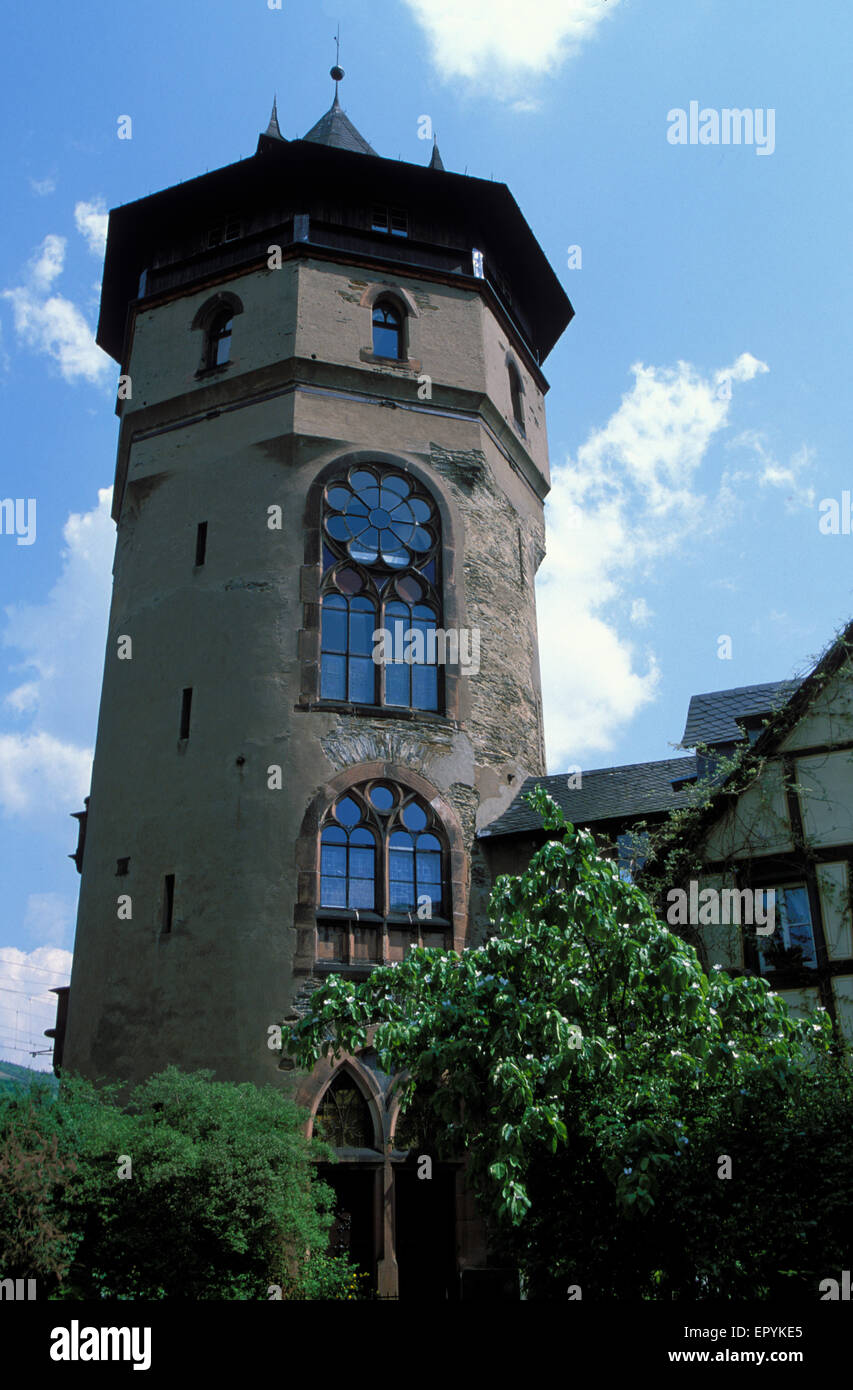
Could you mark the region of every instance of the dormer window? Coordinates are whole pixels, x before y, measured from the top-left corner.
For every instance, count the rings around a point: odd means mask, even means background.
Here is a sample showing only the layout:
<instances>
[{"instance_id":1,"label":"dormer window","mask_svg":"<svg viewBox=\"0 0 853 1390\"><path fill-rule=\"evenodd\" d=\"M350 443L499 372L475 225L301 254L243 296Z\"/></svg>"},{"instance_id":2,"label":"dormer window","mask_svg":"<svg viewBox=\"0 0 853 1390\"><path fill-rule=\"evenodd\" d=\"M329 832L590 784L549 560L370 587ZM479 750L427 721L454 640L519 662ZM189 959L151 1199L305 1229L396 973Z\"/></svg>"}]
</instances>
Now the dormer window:
<instances>
[{"instance_id":1,"label":"dormer window","mask_svg":"<svg viewBox=\"0 0 853 1390\"><path fill-rule=\"evenodd\" d=\"M371 229L377 231L400 237L408 237L408 215L405 210L398 208L391 208L380 205L374 205L371 222Z\"/></svg>"},{"instance_id":2,"label":"dormer window","mask_svg":"<svg viewBox=\"0 0 853 1390\"><path fill-rule=\"evenodd\" d=\"M222 226L211 229L208 234L208 248L214 248L224 242L229 242L240 238L241 224L239 220L233 219Z\"/></svg>"},{"instance_id":3,"label":"dormer window","mask_svg":"<svg viewBox=\"0 0 853 1390\"><path fill-rule=\"evenodd\" d=\"M403 317L399 309L390 301L382 300L375 305L372 316L373 330L373 351L375 356L399 360L403 358Z\"/></svg>"}]
</instances>

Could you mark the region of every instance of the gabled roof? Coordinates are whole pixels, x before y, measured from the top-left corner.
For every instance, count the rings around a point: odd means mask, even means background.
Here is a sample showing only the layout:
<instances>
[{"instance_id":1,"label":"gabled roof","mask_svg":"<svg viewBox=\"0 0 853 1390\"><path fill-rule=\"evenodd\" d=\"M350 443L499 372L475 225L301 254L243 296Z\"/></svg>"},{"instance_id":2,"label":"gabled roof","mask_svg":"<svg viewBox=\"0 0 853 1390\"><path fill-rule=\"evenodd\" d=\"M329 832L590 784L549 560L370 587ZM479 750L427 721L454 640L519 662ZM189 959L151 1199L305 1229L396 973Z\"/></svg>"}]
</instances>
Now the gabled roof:
<instances>
[{"instance_id":1,"label":"gabled roof","mask_svg":"<svg viewBox=\"0 0 853 1390\"><path fill-rule=\"evenodd\" d=\"M308 132L303 138L306 141L352 152L376 156L376 152L355 127L343 111L336 93L332 106Z\"/></svg>"},{"instance_id":2,"label":"gabled roof","mask_svg":"<svg viewBox=\"0 0 853 1390\"><path fill-rule=\"evenodd\" d=\"M713 791L709 804L697 813L697 822L690 834L689 843L696 844L710 825L750 781L763 760L776 754L788 734L805 714L827 681L849 660L853 651L853 620L832 641L809 674L799 681L773 683L777 688L789 685L792 689L786 701L780 704L752 746L744 745L743 757L739 766L731 771ZM683 837L683 827L671 832L665 843L673 843L675 836ZM769 690L773 685L745 689ZM659 847L659 857L663 856L664 848ZM739 692L720 692L724 694Z\"/></svg>"},{"instance_id":3,"label":"gabled roof","mask_svg":"<svg viewBox=\"0 0 853 1390\"><path fill-rule=\"evenodd\" d=\"M691 697L682 742L683 747L694 747L699 743L710 744L738 741L744 737L744 731L738 724L738 719L766 717L783 707L797 688L799 682L788 680L780 681L695 695Z\"/></svg>"},{"instance_id":4,"label":"gabled roof","mask_svg":"<svg viewBox=\"0 0 853 1390\"><path fill-rule=\"evenodd\" d=\"M481 838L541 830L541 818L522 798L537 785L543 786L575 825L672 811L688 804L690 796L689 780L697 776L697 759L689 756L582 772L580 787L571 787L568 774L527 779L510 807L497 819L478 833Z\"/></svg>"}]
</instances>

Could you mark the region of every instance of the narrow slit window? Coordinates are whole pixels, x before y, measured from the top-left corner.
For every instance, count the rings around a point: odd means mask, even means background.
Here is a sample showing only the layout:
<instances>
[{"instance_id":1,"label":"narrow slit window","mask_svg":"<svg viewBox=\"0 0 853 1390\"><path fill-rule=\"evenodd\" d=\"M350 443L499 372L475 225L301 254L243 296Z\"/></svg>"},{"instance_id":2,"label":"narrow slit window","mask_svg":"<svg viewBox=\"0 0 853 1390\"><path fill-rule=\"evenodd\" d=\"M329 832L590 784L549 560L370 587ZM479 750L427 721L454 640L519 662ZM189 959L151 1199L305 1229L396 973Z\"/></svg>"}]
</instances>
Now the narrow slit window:
<instances>
[{"instance_id":1,"label":"narrow slit window","mask_svg":"<svg viewBox=\"0 0 853 1390\"><path fill-rule=\"evenodd\" d=\"M175 874L167 874L164 879L163 907L162 918L162 930L164 934L170 933L172 929L174 900Z\"/></svg>"},{"instance_id":2,"label":"narrow slit window","mask_svg":"<svg viewBox=\"0 0 853 1390\"><path fill-rule=\"evenodd\" d=\"M124 876L128 874L130 861L129 857L117 858L116 876Z\"/></svg>"},{"instance_id":3,"label":"narrow slit window","mask_svg":"<svg viewBox=\"0 0 853 1390\"><path fill-rule=\"evenodd\" d=\"M186 740L189 736L192 699L192 688L184 688L182 695L182 701L180 731L180 740Z\"/></svg>"},{"instance_id":4,"label":"narrow slit window","mask_svg":"<svg viewBox=\"0 0 853 1390\"><path fill-rule=\"evenodd\" d=\"M523 399L523 388L519 372L514 364L510 363L508 370L513 418L515 424L520 433L525 433Z\"/></svg>"},{"instance_id":5,"label":"narrow slit window","mask_svg":"<svg viewBox=\"0 0 853 1390\"><path fill-rule=\"evenodd\" d=\"M196 542L195 565L199 567L205 564L207 535L207 522L198 523Z\"/></svg>"}]
</instances>

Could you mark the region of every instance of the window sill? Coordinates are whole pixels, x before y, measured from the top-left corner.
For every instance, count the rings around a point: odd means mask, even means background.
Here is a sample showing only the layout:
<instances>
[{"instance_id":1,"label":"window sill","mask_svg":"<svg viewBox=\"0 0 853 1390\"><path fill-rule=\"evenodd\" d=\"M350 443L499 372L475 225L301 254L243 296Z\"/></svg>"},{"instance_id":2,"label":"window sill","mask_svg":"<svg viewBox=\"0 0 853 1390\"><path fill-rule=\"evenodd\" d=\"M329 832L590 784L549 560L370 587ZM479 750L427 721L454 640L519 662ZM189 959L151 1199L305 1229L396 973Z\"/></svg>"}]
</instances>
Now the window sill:
<instances>
[{"instance_id":1,"label":"window sill","mask_svg":"<svg viewBox=\"0 0 853 1390\"><path fill-rule=\"evenodd\" d=\"M318 925L345 922L351 922L354 928L363 927L379 927L384 923L390 928L399 928L409 926L413 928L419 927L428 931L450 930L451 920L438 916L427 918L418 918L417 908L412 908L410 912L391 911L385 918L373 910L326 906L322 906L315 911Z\"/></svg>"},{"instance_id":2,"label":"window sill","mask_svg":"<svg viewBox=\"0 0 853 1390\"><path fill-rule=\"evenodd\" d=\"M411 722L415 720L427 722L458 729L458 723L449 716L433 711L401 706L379 706L331 701L308 701L295 704L295 709L307 712L327 712L382 719L397 719Z\"/></svg>"},{"instance_id":3,"label":"window sill","mask_svg":"<svg viewBox=\"0 0 853 1390\"><path fill-rule=\"evenodd\" d=\"M226 373L232 364L228 362L209 367L199 368L195 374L195 379L198 380L208 379Z\"/></svg>"},{"instance_id":4,"label":"window sill","mask_svg":"<svg viewBox=\"0 0 853 1390\"><path fill-rule=\"evenodd\" d=\"M393 358L376 355L370 349L361 349L359 356L361 362L372 364L388 369L393 369L410 374L418 374L421 369L421 362L414 359Z\"/></svg>"}]
</instances>

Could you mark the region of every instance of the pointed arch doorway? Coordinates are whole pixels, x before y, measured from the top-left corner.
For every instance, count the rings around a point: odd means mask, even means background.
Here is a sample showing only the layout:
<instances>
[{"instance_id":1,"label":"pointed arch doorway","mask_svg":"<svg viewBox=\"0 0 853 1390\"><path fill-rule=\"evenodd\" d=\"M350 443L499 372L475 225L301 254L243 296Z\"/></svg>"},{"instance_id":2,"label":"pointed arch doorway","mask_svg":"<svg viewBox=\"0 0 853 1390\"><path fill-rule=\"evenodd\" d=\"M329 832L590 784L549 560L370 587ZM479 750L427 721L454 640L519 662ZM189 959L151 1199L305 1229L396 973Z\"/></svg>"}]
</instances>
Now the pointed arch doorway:
<instances>
[{"instance_id":1,"label":"pointed arch doorway","mask_svg":"<svg viewBox=\"0 0 853 1390\"><path fill-rule=\"evenodd\" d=\"M330 1253L345 1254L367 1275L366 1284L378 1297L440 1301L459 1299L458 1190L460 1163L441 1163L430 1153L430 1175L425 1178L420 1161L426 1148L411 1123L401 1125L392 1080L378 1069L371 1049L355 1058L345 1058L329 1076L328 1063L313 1119L313 1133L335 1148L338 1162L320 1166L320 1175L336 1194L335 1221L330 1234Z\"/></svg>"},{"instance_id":2,"label":"pointed arch doorway","mask_svg":"<svg viewBox=\"0 0 853 1390\"><path fill-rule=\"evenodd\" d=\"M337 1070L321 1098L314 1120L314 1133L337 1151L338 1163L320 1165L319 1174L335 1193L335 1220L330 1233L330 1253L347 1256L367 1278L368 1285L375 1292L378 1286L378 1264L382 1255L380 1218L384 1161L380 1147L381 1133L377 1124L378 1117L349 1065L343 1064Z\"/></svg>"}]
</instances>

